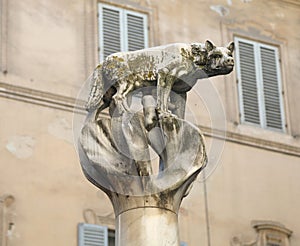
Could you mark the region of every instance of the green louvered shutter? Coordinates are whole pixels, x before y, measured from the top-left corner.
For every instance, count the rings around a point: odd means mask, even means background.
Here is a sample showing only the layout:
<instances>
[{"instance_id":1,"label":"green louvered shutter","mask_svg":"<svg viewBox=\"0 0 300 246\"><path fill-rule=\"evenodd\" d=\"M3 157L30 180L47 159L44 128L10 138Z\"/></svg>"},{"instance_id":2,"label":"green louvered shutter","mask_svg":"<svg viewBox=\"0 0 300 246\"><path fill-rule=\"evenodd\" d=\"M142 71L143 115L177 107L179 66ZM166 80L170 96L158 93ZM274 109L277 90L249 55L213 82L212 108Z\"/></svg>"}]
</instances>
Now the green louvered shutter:
<instances>
[{"instance_id":1,"label":"green louvered shutter","mask_svg":"<svg viewBox=\"0 0 300 246\"><path fill-rule=\"evenodd\" d=\"M97 225L81 223L78 226L78 246L108 246L108 231L107 227Z\"/></svg>"},{"instance_id":2,"label":"green louvered shutter","mask_svg":"<svg viewBox=\"0 0 300 246\"><path fill-rule=\"evenodd\" d=\"M122 24L121 13L120 9L100 4L99 5L99 31L100 53L100 60L102 60L109 55L113 53L118 52L122 50Z\"/></svg>"},{"instance_id":3,"label":"green louvered shutter","mask_svg":"<svg viewBox=\"0 0 300 246\"><path fill-rule=\"evenodd\" d=\"M133 51L145 48L147 45L147 27L147 19L145 15L138 14L131 12L126 12L127 26L127 47L128 51Z\"/></svg>"},{"instance_id":4,"label":"green louvered shutter","mask_svg":"<svg viewBox=\"0 0 300 246\"><path fill-rule=\"evenodd\" d=\"M275 47L252 41L239 38L236 38L236 65L239 84L239 95L240 101L241 121L244 123L248 123L258 125L264 128L274 129L284 131L285 129L283 103L282 94L281 79L278 53L278 49Z\"/></svg>"},{"instance_id":5,"label":"green louvered shutter","mask_svg":"<svg viewBox=\"0 0 300 246\"><path fill-rule=\"evenodd\" d=\"M265 121L266 127L278 129L283 129L283 114L282 109L280 80L278 65L278 61L276 53L276 49L268 47L263 47L263 45L260 49L261 58L262 78L264 96L265 116Z\"/></svg>"},{"instance_id":6,"label":"green louvered shutter","mask_svg":"<svg viewBox=\"0 0 300 246\"><path fill-rule=\"evenodd\" d=\"M99 58L101 62L109 55L116 52L125 51L132 51L142 49L148 47L147 15L127 10L106 4L98 4L99 20Z\"/></svg>"},{"instance_id":7,"label":"green louvered shutter","mask_svg":"<svg viewBox=\"0 0 300 246\"><path fill-rule=\"evenodd\" d=\"M242 102L241 106L243 114L242 115L242 121L246 122L260 125L259 99L258 91L257 78L256 66L255 61L255 55L254 44L248 43L242 41L238 41L238 58L239 70L240 94L241 102Z\"/></svg>"}]
</instances>

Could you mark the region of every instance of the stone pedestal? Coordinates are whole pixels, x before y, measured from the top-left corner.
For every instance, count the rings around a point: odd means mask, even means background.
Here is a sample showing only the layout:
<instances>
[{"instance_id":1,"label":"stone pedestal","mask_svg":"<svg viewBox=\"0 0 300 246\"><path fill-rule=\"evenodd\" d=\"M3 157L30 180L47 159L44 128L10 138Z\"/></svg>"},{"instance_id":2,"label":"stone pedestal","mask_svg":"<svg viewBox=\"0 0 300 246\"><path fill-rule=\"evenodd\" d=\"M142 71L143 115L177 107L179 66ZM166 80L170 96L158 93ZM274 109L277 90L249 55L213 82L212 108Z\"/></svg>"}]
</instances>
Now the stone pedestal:
<instances>
[{"instance_id":1,"label":"stone pedestal","mask_svg":"<svg viewBox=\"0 0 300 246\"><path fill-rule=\"evenodd\" d=\"M117 216L116 221L116 233L117 237L116 246L146 246L179 245L180 241L179 241L178 218L177 214L172 211L164 209L152 207L142 207L126 211Z\"/></svg>"},{"instance_id":2,"label":"stone pedestal","mask_svg":"<svg viewBox=\"0 0 300 246\"><path fill-rule=\"evenodd\" d=\"M192 184L201 170L205 167L207 161L203 138L198 128L183 120L170 115L159 119L157 126L150 130L145 128L145 120L143 114L135 114L125 113L121 116L106 119L97 117L95 112L88 117L80 138L79 151L82 168L88 180L105 192L113 203L116 219L116 241L118 246L178 246L180 243L178 229L178 212L183 197L187 195ZM155 174L152 167L150 157L150 145L161 158L162 167L161 171Z\"/></svg>"}]
</instances>

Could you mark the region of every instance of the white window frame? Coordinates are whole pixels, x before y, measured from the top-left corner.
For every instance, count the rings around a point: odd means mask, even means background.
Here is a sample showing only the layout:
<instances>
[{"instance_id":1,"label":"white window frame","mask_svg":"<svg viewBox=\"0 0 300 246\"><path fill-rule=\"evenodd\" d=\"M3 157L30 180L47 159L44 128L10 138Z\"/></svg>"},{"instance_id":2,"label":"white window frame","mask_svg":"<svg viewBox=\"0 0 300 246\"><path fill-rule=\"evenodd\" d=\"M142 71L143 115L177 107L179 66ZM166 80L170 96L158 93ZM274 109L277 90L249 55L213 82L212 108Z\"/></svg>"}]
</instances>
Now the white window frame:
<instances>
[{"instance_id":1,"label":"white window frame","mask_svg":"<svg viewBox=\"0 0 300 246\"><path fill-rule=\"evenodd\" d=\"M123 52L128 51L128 44L127 23L127 15L129 14L143 18L144 26L144 47L148 49L148 16L145 14L140 13L135 11L128 10L123 8L110 5L102 3L98 3L98 16L99 40L99 59L101 63L104 59L104 55L103 50L104 52L103 46L104 48L103 33L103 24L102 26L103 13L102 9L105 8L120 12L120 32L121 44L121 48L120 52Z\"/></svg>"},{"instance_id":2,"label":"white window frame","mask_svg":"<svg viewBox=\"0 0 300 246\"><path fill-rule=\"evenodd\" d=\"M262 43L239 37L235 37L234 40L235 44L236 64L237 77L238 81L238 86L239 102L241 117L241 123L246 124L253 125L257 126L257 124L245 121L245 115L244 111L243 98L242 84L240 62L239 51L239 47L238 43L239 41L253 45L254 51L255 66L256 76L256 81L259 111L260 125L261 128L273 130L273 131L286 132L286 126L284 106L283 99L283 90L282 86L279 50L278 47ZM275 51L276 63L277 76L279 96L279 100L281 115L281 129L273 128L267 126L266 117L264 95L264 91L261 65L261 61L260 48L265 48L270 49Z\"/></svg>"}]
</instances>

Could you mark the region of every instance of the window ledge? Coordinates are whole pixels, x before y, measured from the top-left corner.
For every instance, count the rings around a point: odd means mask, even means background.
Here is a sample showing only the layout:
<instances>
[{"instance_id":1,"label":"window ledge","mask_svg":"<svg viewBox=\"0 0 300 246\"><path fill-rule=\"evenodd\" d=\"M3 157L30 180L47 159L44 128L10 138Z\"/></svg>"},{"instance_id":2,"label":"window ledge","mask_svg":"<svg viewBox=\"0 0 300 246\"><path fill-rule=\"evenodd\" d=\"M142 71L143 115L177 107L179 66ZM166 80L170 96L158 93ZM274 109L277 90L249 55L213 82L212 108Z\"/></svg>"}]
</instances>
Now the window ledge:
<instances>
[{"instance_id":1,"label":"window ledge","mask_svg":"<svg viewBox=\"0 0 300 246\"><path fill-rule=\"evenodd\" d=\"M236 125L232 123L227 125L226 133L222 130L213 129L209 127L205 126L199 126L205 136L219 138L231 142L250 146L258 148L276 152L295 156L300 157L300 140L293 137L287 134L269 130L263 129L257 127L246 125Z\"/></svg>"}]
</instances>

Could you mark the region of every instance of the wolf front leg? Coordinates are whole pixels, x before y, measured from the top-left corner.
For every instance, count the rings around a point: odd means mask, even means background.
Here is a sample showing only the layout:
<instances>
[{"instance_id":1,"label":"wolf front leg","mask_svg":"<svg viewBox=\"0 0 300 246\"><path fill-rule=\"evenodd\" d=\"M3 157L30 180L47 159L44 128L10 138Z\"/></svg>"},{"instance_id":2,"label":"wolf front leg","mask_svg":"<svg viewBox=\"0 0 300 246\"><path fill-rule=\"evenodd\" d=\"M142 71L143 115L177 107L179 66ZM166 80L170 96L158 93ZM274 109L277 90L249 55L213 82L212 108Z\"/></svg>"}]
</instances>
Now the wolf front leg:
<instances>
[{"instance_id":1,"label":"wolf front leg","mask_svg":"<svg viewBox=\"0 0 300 246\"><path fill-rule=\"evenodd\" d=\"M174 76L169 69L165 68L158 72L157 91L157 110L160 117L162 117L165 115L170 115L171 113L168 109L168 101L171 90L174 83Z\"/></svg>"}]
</instances>

